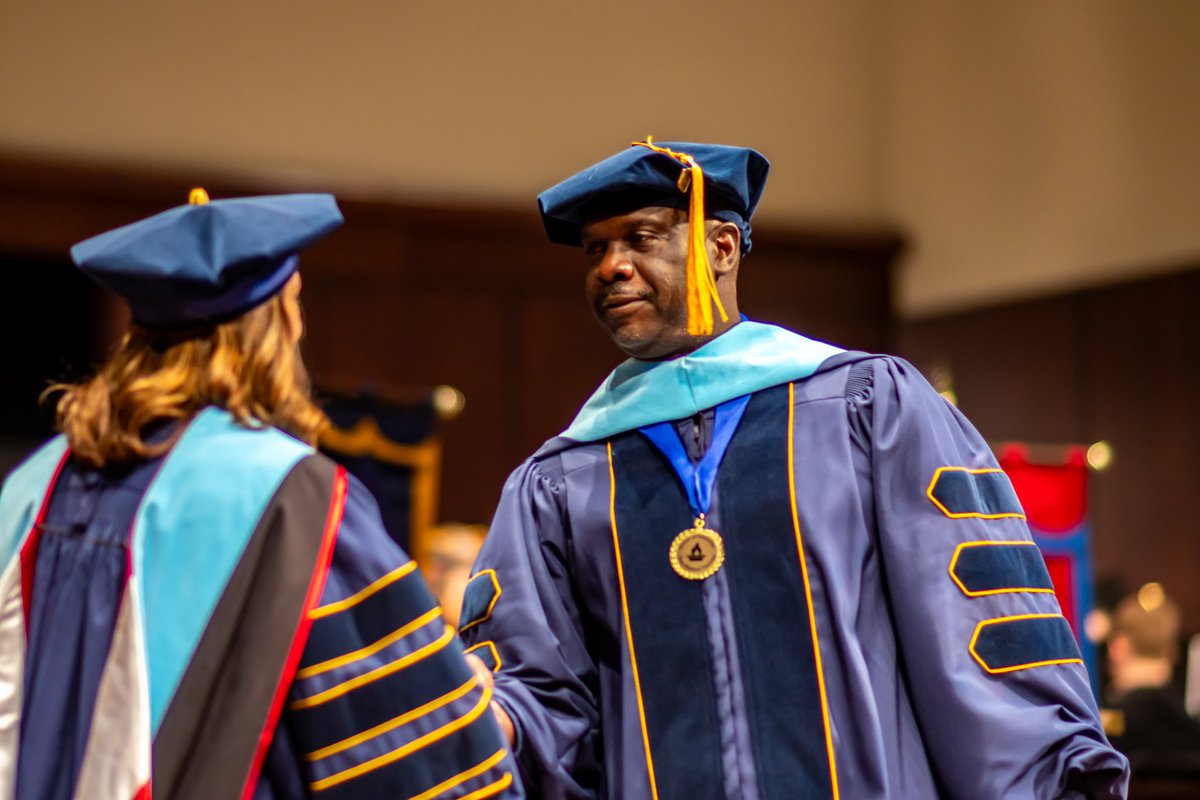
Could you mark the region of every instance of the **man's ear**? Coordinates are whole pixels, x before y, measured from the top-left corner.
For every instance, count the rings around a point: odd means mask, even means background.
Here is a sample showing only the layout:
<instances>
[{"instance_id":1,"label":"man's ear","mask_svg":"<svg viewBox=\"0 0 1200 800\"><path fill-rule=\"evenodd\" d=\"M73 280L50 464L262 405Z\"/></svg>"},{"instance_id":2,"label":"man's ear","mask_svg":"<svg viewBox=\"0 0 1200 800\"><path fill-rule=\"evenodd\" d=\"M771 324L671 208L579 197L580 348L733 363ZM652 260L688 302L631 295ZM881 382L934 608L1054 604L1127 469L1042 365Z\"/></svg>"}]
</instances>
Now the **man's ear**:
<instances>
[{"instance_id":1,"label":"man's ear","mask_svg":"<svg viewBox=\"0 0 1200 800\"><path fill-rule=\"evenodd\" d=\"M737 225L724 221L717 221L709 234L709 240L712 250L710 260L714 271L718 276L735 271L740 259L740 246L741 232Z\"/></svg>"}]
</instances>

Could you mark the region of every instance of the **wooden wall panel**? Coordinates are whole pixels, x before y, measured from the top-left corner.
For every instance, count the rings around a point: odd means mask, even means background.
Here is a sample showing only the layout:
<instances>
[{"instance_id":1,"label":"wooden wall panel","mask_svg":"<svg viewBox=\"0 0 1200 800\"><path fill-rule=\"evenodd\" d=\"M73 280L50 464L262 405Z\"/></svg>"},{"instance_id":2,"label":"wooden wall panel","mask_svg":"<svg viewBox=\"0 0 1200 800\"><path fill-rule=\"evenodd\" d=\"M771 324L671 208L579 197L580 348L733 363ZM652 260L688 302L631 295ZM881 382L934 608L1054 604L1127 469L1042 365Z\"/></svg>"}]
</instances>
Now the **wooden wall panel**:
<instances>
[{"instance_id":1,"label":"wooden wall panel","mask_svg":"<svg viewBox=\"0 0 1200 800\"><path fill-rule=\"evenodd\" d=\"M889 233L814 231L776 231L769 229L754 232L754 248L739 269L739 300L743 312L756 319L776 322L806 334L847 348L886 353L892 342L892 268L903 248L901 237Z\"/></svg>"},{"instance_id":2,"label":"wooden wall panel","mask_svg":"<svg viewBox=\"0 0 1200 800\"><path fill-rule=\"evenodd\" d=\"M506 475L547 438L560 431L603 377L623 357L594 321L582 295L583 263L580 251L547 243L532 201L522 209L419 203L348 195L340 197L347 224L304 254L301 266L308 331L304 349L318 384L372 388L384 394L418 396L443 383L466 394L465 412L442 427L445 446L441 517L472 522L488 520ZM743 268L740 284L743 310L755 318L781 323L816 337L867 350L886 350L891 328L890 271L903 242L895 232L764 228L755 231L755 249ZM181 203L197 176L0 156L0 250L62 259L75 241ZM272 184L220 176L206 184L213 197L293 191L329 191L327 186ZM0 340L0 352L20 345ZM52 298L33 298L48 307Z\"/></svg>"},{"instance_id":3,"label":"wooden wall panel","mask_svg":"<svg viewBox=\"0 0 1200 800\"><path fill-rule=\"evenodd\" d=\"M90 360L98 353L92 352L89 332L95 323L93 307L100 297L100 291L63 258L44 258L0 250L0 381L0 435L32 439L52 423L53 413L48 406L39 406L37 398L51 382L78 378L87 371Z\"/></svg>"},{"instance_id":4,"label":"wooden wall panel","mask_svg":"<svg viewBox=\"0 0 1200 800\"><path fill-rule=\"evenodd\" d=\"M1199 269L1169 277L1089 292L1086 337L1085 379L1090 401L1086 409L1091 432L1111 443L1115 454L1112 468L1095 476L1093 507L1097 522L1105 525L1104 565L1132 586L1157 579L1184 605L1191 630L1200 629L1200 581L1195 580L1200 559L1200 530L1193 509L1200 481L1200 319L1195 308L1200 299Z\"/></svg>"},{"instance_id":5,"label":"wooden wall panel","mask_svg":"<svg viewBox=\"0 0 1200 800\"><path fill-rule=\"evenodd\" d=\"M531 397L557 397L561 400L552 408L540 408L534 403L523 403L517 418L520 451L524 455L531 453L552 432L562 431L606 375L624 359L624 355L607 337L586 306L580 281L578 291L557 296L535 293L525 297L519 340L521 350L520 371L514 382Z\"/></svg>"},{"instance_id":6,"label":"wooden wall panel","mask_svg":"<svg viewBox=\"0 0 1200 800\"><path fill-rule=\"evenodd\" d=\"M898 338L899 351L917 365L926 376L950 373L959 406L982 432L994 442L1010 440L1040 443L1078 442L1090 439L1080 414L1083 366L1078 356L1079 341L1083 335L1077 299L1069 297L1055 297L1021 304L947 315L901 326Z\"/></svg>"},{"instance_id":7,"label":"wooden wall panel","mask_svg":"<svg viewBox=\"0 0 1200 800\"><path fill-rule=\"evenodd\" d=\"M1191 507L1200 479L1200 424L1196 400L1200 393L1200 337L1200 267L1164 276L1026 302L927 319L902 326L898 348L928 374L949 366L961 407L991 442L1013 440L1052 444L1110 442L1115 455L1109 470L1091 473L1091 506L1096 573L1118 577L1130 591L1147 581L1160 580L1185 609L1187 627L1200 630L1200 583L1195 580L1196 564L1200 562L1200 536Z\"/></svg>"}]
</instances>

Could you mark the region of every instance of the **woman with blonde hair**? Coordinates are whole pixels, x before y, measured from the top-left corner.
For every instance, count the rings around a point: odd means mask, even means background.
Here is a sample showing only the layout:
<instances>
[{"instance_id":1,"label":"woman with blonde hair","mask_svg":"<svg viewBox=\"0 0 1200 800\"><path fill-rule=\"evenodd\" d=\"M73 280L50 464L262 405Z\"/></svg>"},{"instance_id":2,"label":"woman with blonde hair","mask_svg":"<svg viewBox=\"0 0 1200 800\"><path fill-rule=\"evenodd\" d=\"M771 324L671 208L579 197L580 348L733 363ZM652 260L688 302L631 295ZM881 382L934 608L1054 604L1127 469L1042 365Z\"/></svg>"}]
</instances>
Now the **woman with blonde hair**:
<instances>
[{"instance_id":1,"label":"woman with blonde hair","mask_svg":"<svg viewBox=\"0 0 1200 800\"><path fill-rule=\"evenodd\" d=\"M198 190L190 203L75 245L71 254L82 271L128 300L133 321L128 333L93 378L55 387L60 435L35 452L4 481L0 503L0 797L60 798L367 797L519 797L509 752L489 713L490 687L465 664L459 644L408 557L388 538L371 495L313 447L326 418L313 403L298 345L303 333L297 252L341 225L341 213L330 195L289 195L212 201Z\"/></svg>"}]
</instances>

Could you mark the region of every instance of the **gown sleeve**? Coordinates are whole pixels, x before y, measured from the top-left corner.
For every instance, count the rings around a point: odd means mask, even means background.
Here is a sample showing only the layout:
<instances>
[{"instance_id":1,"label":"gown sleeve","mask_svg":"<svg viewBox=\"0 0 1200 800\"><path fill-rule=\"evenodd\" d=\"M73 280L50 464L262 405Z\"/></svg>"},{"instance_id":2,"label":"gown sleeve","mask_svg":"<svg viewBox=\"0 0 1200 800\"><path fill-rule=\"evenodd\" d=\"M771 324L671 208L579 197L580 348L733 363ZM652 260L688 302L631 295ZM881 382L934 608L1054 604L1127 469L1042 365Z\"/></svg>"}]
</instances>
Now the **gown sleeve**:
<instances>
[{"instance_id":1,"label":"gown sleeve","mask_svg":"<svg viewBox=\"0 0 1200 800\"><path fill-rule=\"evenodd\" d=\"M945 797L1124 798L1128 763L1107 742L1079 652L1011 486L982 438L962 414L934 391L910 364L890 359L874 359L856 390L847 390L850 422L871 474L859 476L861 485L873 487L878 539L904 672L928 755Z\"/></svg>"},{"instance_id":2,"label":"gown sleeve","mask_svg":"<svg viewBox=\"0 0 1200 800\"><path fill-rule=\"evenodd\" d=\"M309 796L330 799L367 797L518 798L523 797L511 755L489 708L491 691L481 686L466 663L461 646L412 561L386 533L376 503L361 483L351 477L344 514L321 602L310 614L313 624L285 706L279 739L290 742Z\"/></svg>"},{"instance_id":3,"label":"gown sleeve","mask_svg":"<svg viewBox=\"0 0 1200 800\"><path fill-rule=\"evenodd\" d=\"M516 470L507 482L491 528L466 591L460 626L469 651L480 655L495 671L495 697L512 719L517 732L516 753L521 775L532 795L554 800L596 797L600 781L598 761L599 719L596 696L597 669L587 649L575 595L570 585L568 554L569 529L563 479L554 473L556 460L550 463L531 461Z\"/></svg>"}]
</instances>

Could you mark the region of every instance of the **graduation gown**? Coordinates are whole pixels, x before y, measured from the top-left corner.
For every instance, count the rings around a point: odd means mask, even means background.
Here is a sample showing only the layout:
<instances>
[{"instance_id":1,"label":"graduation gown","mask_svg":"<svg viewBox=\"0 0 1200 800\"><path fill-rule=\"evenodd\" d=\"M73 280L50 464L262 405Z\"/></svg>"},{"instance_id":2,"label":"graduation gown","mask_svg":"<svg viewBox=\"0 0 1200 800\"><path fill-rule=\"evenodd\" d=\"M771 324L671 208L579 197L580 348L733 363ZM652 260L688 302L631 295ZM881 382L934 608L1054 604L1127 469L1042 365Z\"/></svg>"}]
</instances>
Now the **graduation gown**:
<instances>
[{"instance_id":1,"label":"graduation gown","mask_svg":"<svg viewBox=\"0 0 1200 800\"><path fill-rule=\"evenodd\" d=\"M223 411L209 408L197 415L165 457L102 473L72 461L61 436L42 448L9 477L0 496L0 553L6 564L0 587L0 796L40 798L339 797L387 796L433 798L520 797L510 758L488 709L490 695L463 663L461 647L412 563L387 535L371 495L332 461L273 428L245 429Z\"/></svg>"},{"instance_id":2,"label":"graduation gown","mask_svg":"<svg viewBox=\"0 0 1200 800\"><path fill-rule=\"evenodd\" d=\"M496 668L496 698L517 724L517 760L531 797L774 800L778 798L1124 797L1127 764L1104 738L1084 667L1010 485L972 425L902 360L838 352L777 328L743 322L690 356L656 365L628 361L609 378L564 435L552 440L510 476L466 596L461 622L464 639ZM708 578L688 581L675 572L668 558L675 536L693 522L684 486L666 458L637 428L690 416L741 395L750 396L717 472L706 523L723 538L724 564Z\"/></svg>"}]
</instances>

